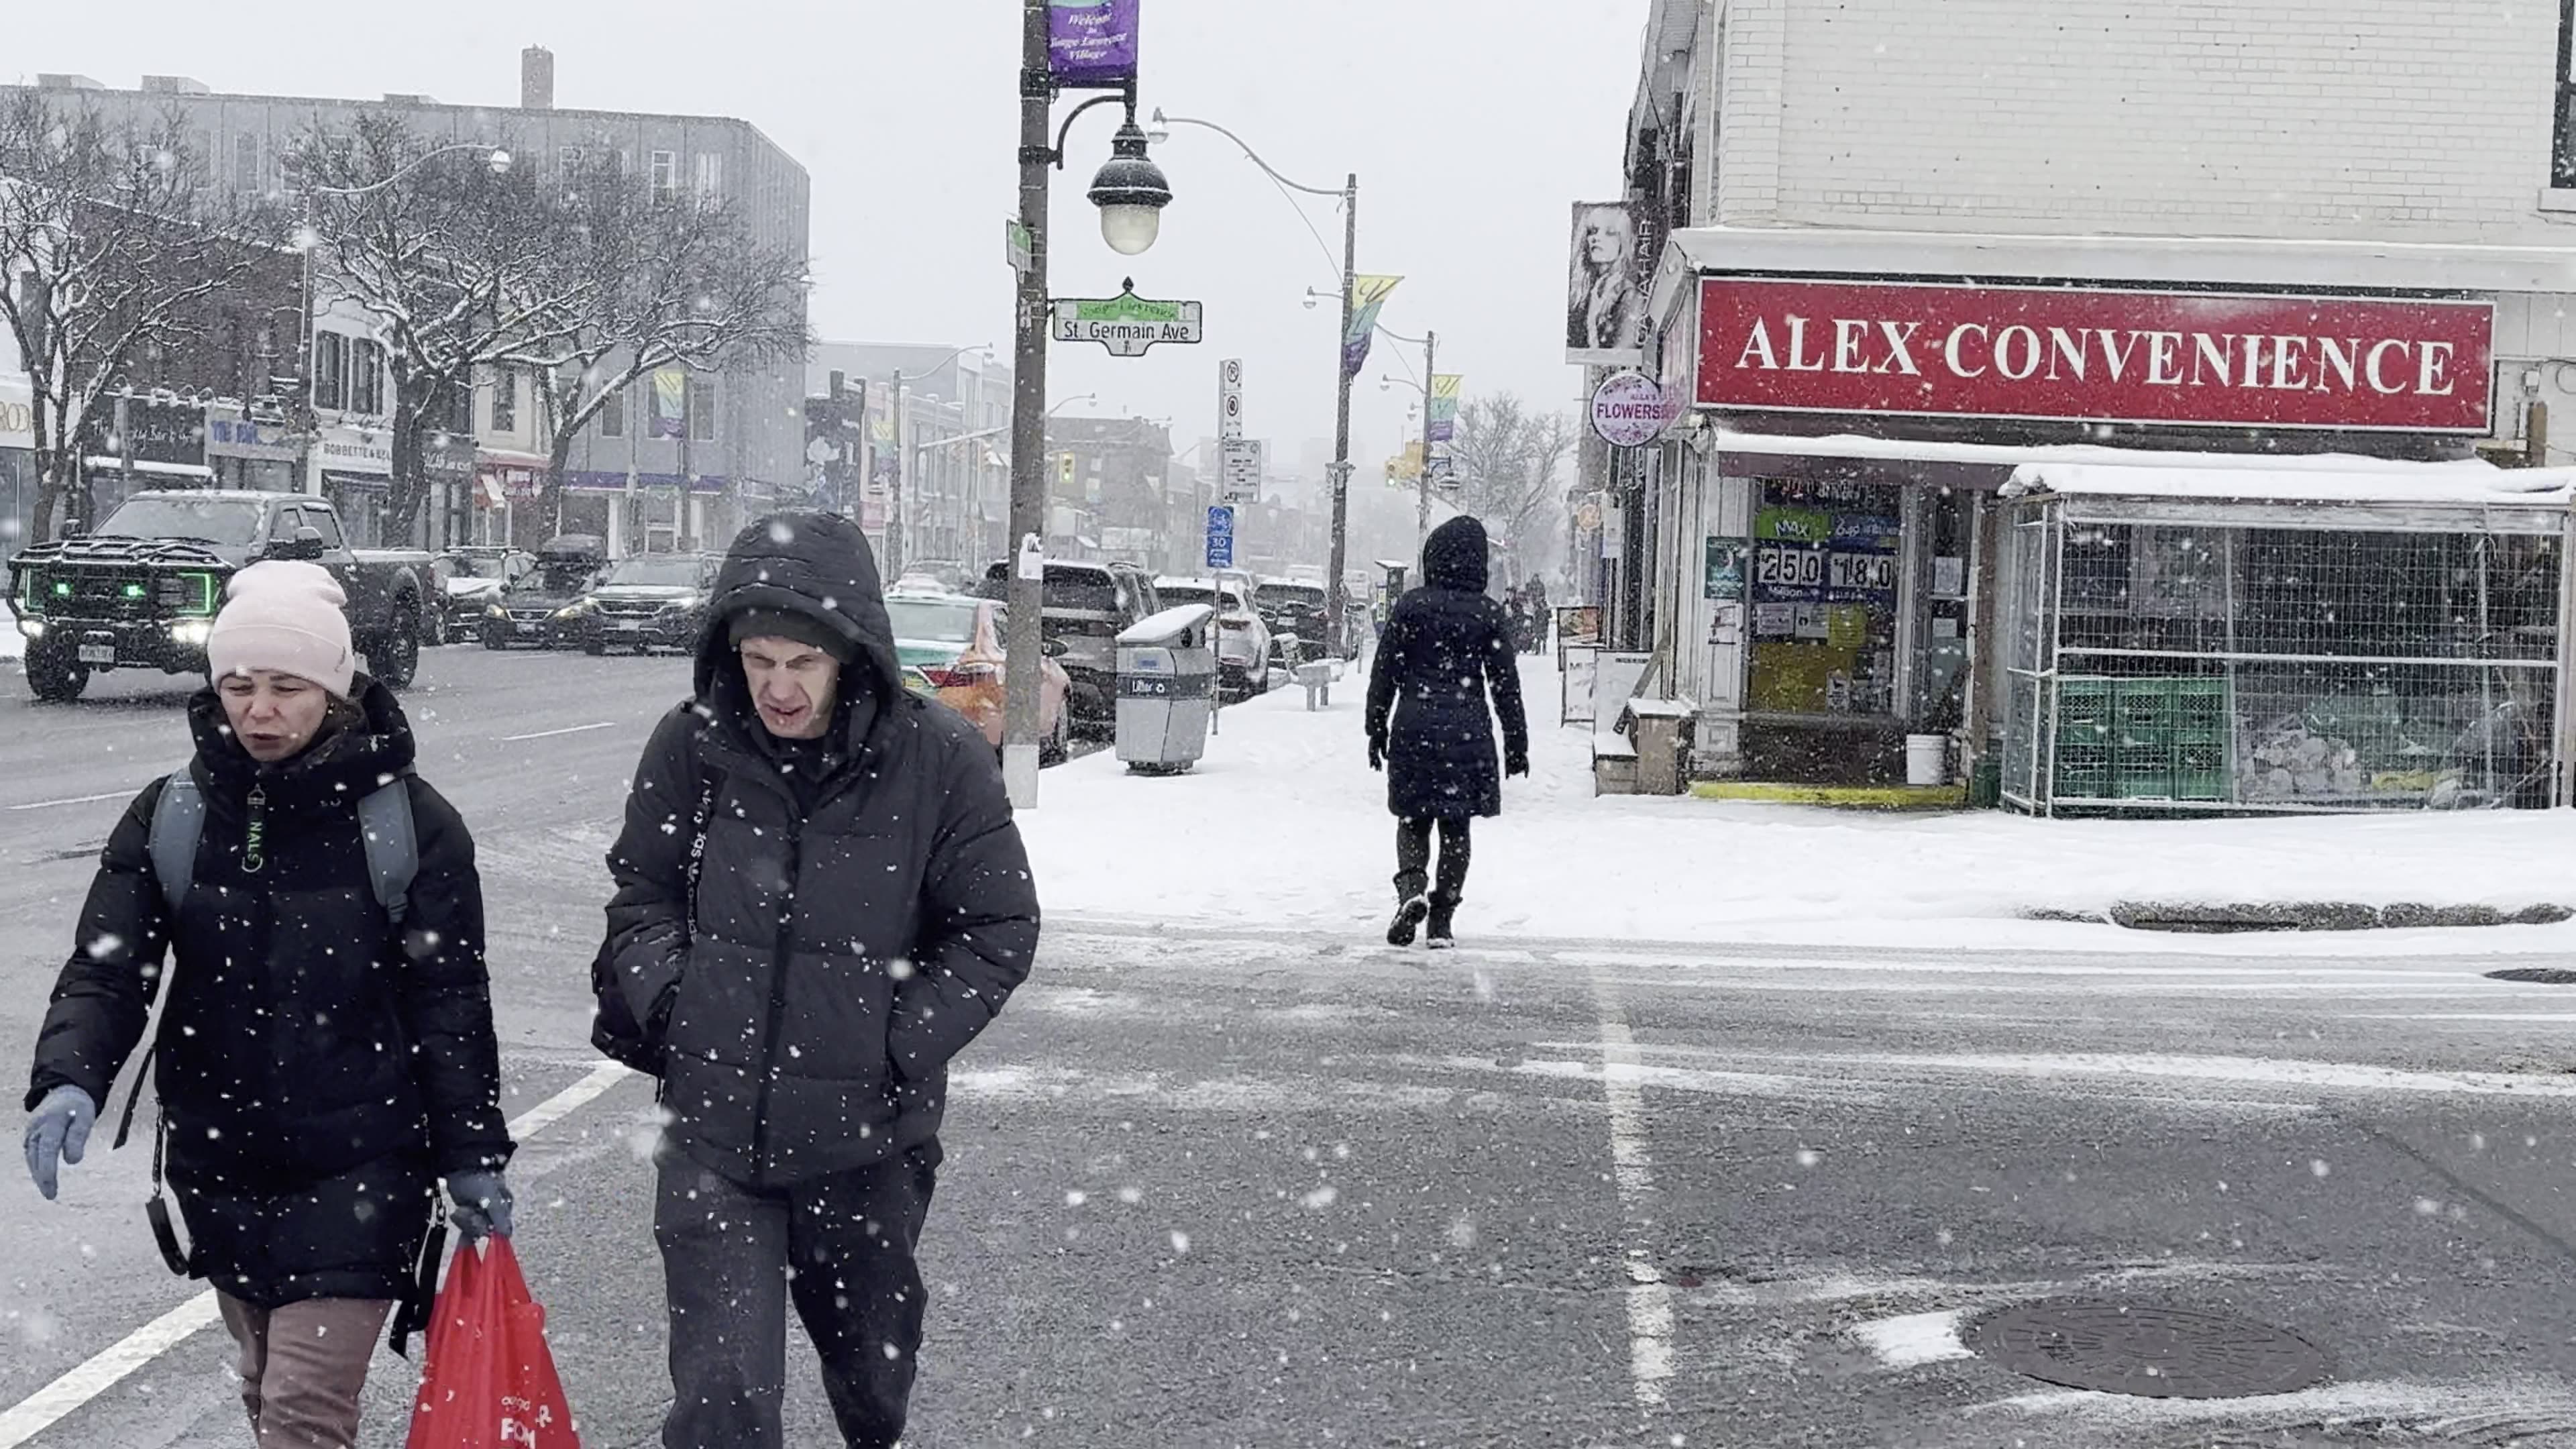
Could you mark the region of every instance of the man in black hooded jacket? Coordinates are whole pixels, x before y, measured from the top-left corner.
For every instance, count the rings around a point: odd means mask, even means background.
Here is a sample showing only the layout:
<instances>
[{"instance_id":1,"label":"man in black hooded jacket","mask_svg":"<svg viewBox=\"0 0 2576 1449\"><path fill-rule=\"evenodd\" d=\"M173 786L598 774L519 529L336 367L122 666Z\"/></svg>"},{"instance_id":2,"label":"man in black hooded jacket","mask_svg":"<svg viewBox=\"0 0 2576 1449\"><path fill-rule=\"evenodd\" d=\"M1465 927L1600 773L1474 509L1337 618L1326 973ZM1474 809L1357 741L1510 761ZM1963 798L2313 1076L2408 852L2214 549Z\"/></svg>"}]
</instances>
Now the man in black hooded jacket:
<instances>
[{"instance_id":1,"label":"man in black hooded jacket","mask_svg":"<svg viewBox=\"0 0 2576 1449\"><path fill-rule=\"evenodd\" d=\"M610 867L619 888L608 909L612 968L629 1008L667 1053L655 1236L664 1255L675 1400L663 1431L667 1449L776 1449L789 1298L816 1346L838 1425L851 1449L889 1449L902 1435L926 1301L914 1254L935 1182L948 1062L987 1025L1028 971L1039 933L1036 894L993 751L972 724L904 690L874 560L858 527L834 515L789 512L754 524L737 538L716 581L692 699L661 722L640 763Z\"/></svg>"}]
</instances>

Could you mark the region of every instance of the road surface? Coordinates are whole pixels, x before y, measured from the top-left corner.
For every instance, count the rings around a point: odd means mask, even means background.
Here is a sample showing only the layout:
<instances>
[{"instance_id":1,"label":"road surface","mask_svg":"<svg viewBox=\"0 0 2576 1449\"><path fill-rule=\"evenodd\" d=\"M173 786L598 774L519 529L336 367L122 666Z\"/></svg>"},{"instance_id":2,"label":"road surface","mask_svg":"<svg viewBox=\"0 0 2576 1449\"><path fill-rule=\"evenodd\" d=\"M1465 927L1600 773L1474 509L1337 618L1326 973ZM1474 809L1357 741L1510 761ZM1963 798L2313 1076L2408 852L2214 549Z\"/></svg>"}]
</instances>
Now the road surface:
<instances>
[{"instance_id":1,"label":"road surface","mask_svg":"<svg viewBox=\"0 0 2576 1449\"><path fill-rule=\"evenodd\" d=\"M2113 1446L2575 1443L2576 989L2491 981L2475 955L2380 961L2164 954L1730 950L1712 944L1487 940L1439 957L1349 937L1192 921L1153 931L1082 920L1080 903L1055 900L1037 975L960 1067L925 1266L935 1293L912 1437L917 1446L1702 1445ZM513 1115L546 1114L514 1167L520 1239L589 1446L653 1445L667 1389L649 1207L650 1093L642 1079L602 1077L584 1043L604 852L627 770L652 720L686 689L684 662L435 651L411 697L426 771L475 825L490 902L496 1003ZM59 1204L0 1173L0 1446L237 1446L242 1436L221 1330L191 1323L196 1288L161 1269L140 1213L147 1163L132 1149L72 1168ZM77 707L35 706L14 678L0 684L0 1040L22 1068L94 851L129 794L186 752L173 682L114 675ZM2331 1379L2286 1398L2180 1401L2064 1390L1964 1352L1958 1333L1987 1309L2060 1295L2243 1315L2322 1349ZM380 1356L366 1443L400 1445L411 1369ZM791 1367L793 1443L832 1443L809 1358Z\"/></svg>"}]
</instances>

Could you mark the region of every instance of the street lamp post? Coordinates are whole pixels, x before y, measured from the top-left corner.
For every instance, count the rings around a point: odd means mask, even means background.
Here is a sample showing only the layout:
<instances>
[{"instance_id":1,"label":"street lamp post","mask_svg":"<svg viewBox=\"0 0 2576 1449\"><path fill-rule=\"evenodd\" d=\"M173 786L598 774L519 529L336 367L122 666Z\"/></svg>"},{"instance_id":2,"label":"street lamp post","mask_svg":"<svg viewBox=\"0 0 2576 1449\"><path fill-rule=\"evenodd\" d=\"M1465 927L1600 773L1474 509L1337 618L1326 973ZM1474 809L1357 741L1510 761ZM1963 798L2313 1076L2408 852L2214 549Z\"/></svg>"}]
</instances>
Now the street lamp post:
<instances>
[{"instance_id":1,"label":"street lamp post","mask_svg":"<svg viewBox=\"0 0 2576 1449\"><path fill-rule=\"evenodd\" d=\"M1135 255L1151 247L1172 194L1161 172L1148 158L1148 139L1135 123L1136 93L1132 80L1119 93L1090 100L1066 118L1063 131L1050 137L1052 110L1058 89L1051 67L1049 0L1023 0L1019 221L1028 238L1028 259L1018 276L1012 438L1004 773L1011 801L1020 808L1035 806L1039 774L1039 695L1044 595L1046 368L1049 314L1048 286L1050 171L1064 165L1064 137L1083 112L1108 100L1124 99L1126 119L1113 145L1113 156L1096 177L1088 197L1101 209L1103 237L1120 254Z\"/></svg>"},{"instance_id":2,"label":"street lamp post","mask_svg":"<svg viewBox=\"0 0 2576 1449\"><path fill-rule=\"evenodd\" d=\"M1215 122L1185 117L1170 117L1159 109L1153 114L1154 138L1159 141L1173 125L1196 126L1216 132L1234 143L1252 162L1282 187L1312 195L1339 198L1345 218L1343 254L1340 265L1341 318L1333 349L1337 392L1336 415L1336 457L1330 471L1332 500L1328 583L1326 591L1327 637L1338 642L1343 636L1343 578L1347 565L1347 540L1353 370L1344 352L1354 319L1356 272L1356 217L1358 186L1356 172L1347 174L1344 188L1337 190L1304 185L1281 174L1232 131Z\"/></svg>"},{"instance_id":3,"label":"street lamp post","mask_svg":"<svg viewBox=\"0 0 2576 1449\"><path fill-rule=\"evenodd\" d=\"M1432 439L1434 400L1437 379L1436 368L1436 331L1427 331L1423 338L1411 338L1382 327L1378 329L1394 341L1424 347L1424 372L1419 384L1423 397L1422 457L1418 474L1417 529L1417 557L1427 540L1432 484Z\"/></svg>"},{"instance_id":4,"label":"street lamp post","mask_svg":"<svg viewBox=\"0 0 2576 1449\"><path fill-rule=\"evenodd\" d=\"M895 467L892 483L883 572L889 581L899 579L908 554L906 490L908 467L906 428L906 372L898 367L892 375ZM922 371L923 376L932 375L969 352L990 351L990 343L960 347Z\"/></svg>"}]
</instances>

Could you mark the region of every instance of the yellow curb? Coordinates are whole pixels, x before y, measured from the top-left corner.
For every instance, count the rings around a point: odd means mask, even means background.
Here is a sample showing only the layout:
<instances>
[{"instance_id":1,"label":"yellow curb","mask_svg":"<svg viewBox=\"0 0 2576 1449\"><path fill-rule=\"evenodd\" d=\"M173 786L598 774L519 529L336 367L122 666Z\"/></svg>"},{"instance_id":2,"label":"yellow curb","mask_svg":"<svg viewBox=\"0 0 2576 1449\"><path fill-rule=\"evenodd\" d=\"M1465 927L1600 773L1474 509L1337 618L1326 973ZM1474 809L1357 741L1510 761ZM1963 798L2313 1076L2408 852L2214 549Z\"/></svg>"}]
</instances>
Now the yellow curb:
<instances>
[{"instance_id":1,"label":"yellow curb","mask_svg":"<svg viewBox=\"0 0 2576 1449\"><path fill-rule=\"evenodd\" d=\"M1690 793L1700 799L1810 805L1843 808L1889 810L1953 810L1966 808L1968 792L1966 785L1923 787L1895 786L1827 786L1735 781L1695 782Z\"/></svg>"}]
</instances>

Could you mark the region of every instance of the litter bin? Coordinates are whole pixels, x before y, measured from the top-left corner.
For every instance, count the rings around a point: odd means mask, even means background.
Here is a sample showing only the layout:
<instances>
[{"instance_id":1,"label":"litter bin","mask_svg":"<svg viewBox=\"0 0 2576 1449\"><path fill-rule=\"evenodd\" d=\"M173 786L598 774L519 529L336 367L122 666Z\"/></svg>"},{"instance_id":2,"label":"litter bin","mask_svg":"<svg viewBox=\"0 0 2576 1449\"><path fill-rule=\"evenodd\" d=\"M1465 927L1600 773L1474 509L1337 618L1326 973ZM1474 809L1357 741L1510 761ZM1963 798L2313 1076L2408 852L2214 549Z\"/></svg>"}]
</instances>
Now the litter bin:
<instances>
[{"instance_id":1,"label":"litter bin","mask_svg":"<svg viewBox=\"0 0 2576 1449\"><path fill-rule=\"evenodd\" d=\"M1117 688L1115 741L1118 757L1135 773L1172 774L1186 772L1203 756L1215 703L1217 666L1211 637L1215 612L1208 604L1190 604L1167 609L1132 626L1117 636Z\"/></svg>"},{"instance_id":2,"label":"litter bin","mask_svg":"<svg viewBox=\"0 0 2576 1449\"><path fill-rule=\"evenodd\" d=\"M1636 792L1648 795L1677 795L1685 792L1688 758L1694 738L1697 704L1688 698L1655 699L1631 698L1623 709L1621 726L1636 748Z\"/></svg>"}]
</instances>

